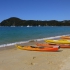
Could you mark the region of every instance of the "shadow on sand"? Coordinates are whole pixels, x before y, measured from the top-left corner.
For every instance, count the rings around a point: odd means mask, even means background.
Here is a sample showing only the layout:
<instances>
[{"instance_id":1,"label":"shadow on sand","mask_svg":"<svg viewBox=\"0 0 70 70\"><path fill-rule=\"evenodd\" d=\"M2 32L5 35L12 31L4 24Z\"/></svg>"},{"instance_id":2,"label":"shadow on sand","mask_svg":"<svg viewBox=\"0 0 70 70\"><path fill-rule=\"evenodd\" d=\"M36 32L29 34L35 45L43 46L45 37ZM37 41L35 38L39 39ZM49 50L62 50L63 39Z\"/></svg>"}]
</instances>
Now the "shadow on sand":
<instances>
[{"instance_id":1,"label":"shadow on sand","mask_svg":"<svg viewBox=\"0 0 70 70\"><path fill-rule=\"evenodd\" d=\"M64 50L57 50L59 51L55 51L58 52L62 52Z\"/></svg>"}]
</instances>

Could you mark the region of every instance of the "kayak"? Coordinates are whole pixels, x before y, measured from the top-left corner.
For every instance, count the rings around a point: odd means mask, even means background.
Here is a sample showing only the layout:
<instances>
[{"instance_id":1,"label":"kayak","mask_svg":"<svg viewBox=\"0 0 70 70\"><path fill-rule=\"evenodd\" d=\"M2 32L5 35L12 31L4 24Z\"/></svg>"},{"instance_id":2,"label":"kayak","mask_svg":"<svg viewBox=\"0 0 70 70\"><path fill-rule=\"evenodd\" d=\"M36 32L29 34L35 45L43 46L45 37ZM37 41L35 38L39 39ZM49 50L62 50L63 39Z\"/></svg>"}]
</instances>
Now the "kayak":
<instances>
[{"instance_id":1,"label":"kayak","mask_svg":"<svg viewBox=\"0 0 70 70\"><path fill-rule=\"evenodd\" d=\"M62 39L58 40L45 40L45 42L50 43L61 44L70 44L70 40Z\"/></svg>"},{"instance_id":2,"label":"kayak","mask_svg":"<svg viewBox=\"0 0 70 70\"><path fill-rule=\"evenodd\" d=\"M70 36L62 36L59 38L64 39L70 39Z\"/></svg>"},{"instance_id":3,"label":"kayak","mask_svg":"<svg viewBox=\"0 0 70 70\"><path fill-rule=\"evenodd\" d=\"M51 47L51 48L55 46L60 46L60 48L70 48L70 44L53 44L49 43L51 44L45 43L36 43L37 46L49 47Z\"/></svg>"},{"instance_id":4,"label":"kayak","mask_svg":"<svg viewBox=\"0 0 70 70\"><path fill-rule=\"evenodd\" d=\"M46 51L53 52L58 51L59 47L60 46L52 48L46 48L48 47L44 48L46 47L41 47L29 46L24 46L16 45L17 48L23 50L36 51Z\"/></svg>"}]
</instances>

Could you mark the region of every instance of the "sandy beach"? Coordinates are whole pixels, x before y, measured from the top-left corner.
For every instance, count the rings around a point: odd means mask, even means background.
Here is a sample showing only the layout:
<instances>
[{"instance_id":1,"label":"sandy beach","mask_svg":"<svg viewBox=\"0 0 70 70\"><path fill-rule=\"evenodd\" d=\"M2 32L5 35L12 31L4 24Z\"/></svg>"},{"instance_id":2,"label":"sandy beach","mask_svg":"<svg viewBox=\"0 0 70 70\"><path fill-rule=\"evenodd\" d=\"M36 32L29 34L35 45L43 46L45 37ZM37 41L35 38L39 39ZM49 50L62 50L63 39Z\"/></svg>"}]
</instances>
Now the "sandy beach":
<instances>
[{"instance_id":1,"label":"sandy beach","mask_svg":"<svg viewBox=\"0 0 70 70\"><path fill-rule=\"evenodd\" d=\"M11 48L12 47L8 48L1 48L0 51L0 70L70 70L69 63L70 65L69 61L70 63L70 49L68 49L64 48L66 49L60 48L58 52L45 52L31 51L22 50L18 49L14 46ZM33 45L36 43L32 42L30 42L26 44L20 44L23 45Z\"/></svg>"}]
</instances>

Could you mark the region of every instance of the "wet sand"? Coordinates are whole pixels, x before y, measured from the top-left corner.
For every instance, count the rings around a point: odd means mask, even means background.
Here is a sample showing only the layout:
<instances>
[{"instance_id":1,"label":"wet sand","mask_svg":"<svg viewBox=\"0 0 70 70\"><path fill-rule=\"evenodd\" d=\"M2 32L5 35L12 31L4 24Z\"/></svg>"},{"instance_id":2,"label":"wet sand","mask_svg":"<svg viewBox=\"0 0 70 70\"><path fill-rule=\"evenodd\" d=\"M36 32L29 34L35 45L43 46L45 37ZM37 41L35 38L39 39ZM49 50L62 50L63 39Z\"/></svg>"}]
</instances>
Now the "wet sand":
<instances>
[{"instance_id":1,"label":"wet sand","mask_svg":"<svg viewBox=\"0 0 70 70\"><path fill-rule=\"evenodd\" d=\"M68 49L64 48L66 49L60 48L58 52L45 52L31 51L22 50L18 49L14 46L10 47L2 48L0 50L0 70L70 70L70 66L69 68L70 62L69 64L70 60L70 49ZM20 44L23 45L35 45L35 42L28 42L30 43Z\"/></svg>"}]
</instances>

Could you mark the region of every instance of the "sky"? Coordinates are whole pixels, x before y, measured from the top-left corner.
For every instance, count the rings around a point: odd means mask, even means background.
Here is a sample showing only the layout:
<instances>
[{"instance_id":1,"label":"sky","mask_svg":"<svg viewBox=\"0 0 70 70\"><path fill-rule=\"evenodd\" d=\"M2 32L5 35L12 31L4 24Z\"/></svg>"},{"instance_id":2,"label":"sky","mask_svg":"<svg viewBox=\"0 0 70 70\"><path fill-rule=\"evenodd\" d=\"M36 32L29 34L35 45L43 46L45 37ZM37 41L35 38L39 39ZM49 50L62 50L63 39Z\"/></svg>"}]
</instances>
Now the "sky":
<instances>
[{"instance_id":1,"label":"sky","mask_svg":"<svg viewBox=\"0 0 70 70\"><path fill-rule=\"evenodd\" d=\"M70 0L0 0L0 22L2 22L2 21L11 17L17 17L23 20L56 20L61 21L66 20L70 20Z\"/></svg>"}]
</instances>

